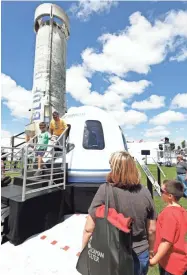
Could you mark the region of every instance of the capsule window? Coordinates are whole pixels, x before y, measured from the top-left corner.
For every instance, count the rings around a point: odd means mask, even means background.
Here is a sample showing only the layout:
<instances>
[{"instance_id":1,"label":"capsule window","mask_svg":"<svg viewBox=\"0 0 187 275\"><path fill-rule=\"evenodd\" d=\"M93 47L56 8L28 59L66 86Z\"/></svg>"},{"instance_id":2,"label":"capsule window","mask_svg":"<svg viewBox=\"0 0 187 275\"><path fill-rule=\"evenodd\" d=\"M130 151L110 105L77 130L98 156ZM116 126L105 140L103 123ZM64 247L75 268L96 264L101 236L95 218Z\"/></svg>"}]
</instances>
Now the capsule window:
<instances>
[{"instance_id":1,"label":"capsule window","mask_svg":"<svg viewBox=\"0 0 187 275\"><path fill-rule=\"evenodd\" d=\"M92 120L87 120L85 123L84 129L83 140L83 147L84 149L93 150L102 150L105 148L104 135L102 125L100 121Z\"/></svg>"}]
</instances>

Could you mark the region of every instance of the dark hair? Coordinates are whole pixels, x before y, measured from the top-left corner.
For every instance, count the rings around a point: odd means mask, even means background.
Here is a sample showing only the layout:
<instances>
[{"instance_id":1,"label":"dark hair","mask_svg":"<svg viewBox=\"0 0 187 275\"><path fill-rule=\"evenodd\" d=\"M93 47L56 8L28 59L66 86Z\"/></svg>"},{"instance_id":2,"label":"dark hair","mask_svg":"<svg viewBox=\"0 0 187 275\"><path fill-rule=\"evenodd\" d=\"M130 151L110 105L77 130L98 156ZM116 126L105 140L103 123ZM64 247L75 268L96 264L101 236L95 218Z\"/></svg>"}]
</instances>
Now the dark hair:
<instances>
[{"instance_id":1,"label":"dark hair","mask_svg":"<svg viewBox=\"0 0 187 275\"><path fill-rule=\"evenodd\" d=\"M40 126L46 127L46 123L44 122L40 122L39 125Z\"/></svg>"},{"instance_id":2,"label":"dark hair","mask_svg":"<svg viewBox=\"0 0 187 275\"><path fill-rule=\"evenodd\" d=\"M184 188L183 184L179 181L175 180L164 180L163 183L165 185L165 189L167 193L172 194L176 200L177 201L179 201L183 196L184 192Z\"/></svg>"},{"instance_id":3,"label":"dark hair","mask_svg":"<svg viewBox=\"0 0 187 275\"><path fill-rule=\"evenodd\" d=\"M56 111L55 110L52 114L52 115L59 116L59 113Z\"/></svg>"}]
</instances>

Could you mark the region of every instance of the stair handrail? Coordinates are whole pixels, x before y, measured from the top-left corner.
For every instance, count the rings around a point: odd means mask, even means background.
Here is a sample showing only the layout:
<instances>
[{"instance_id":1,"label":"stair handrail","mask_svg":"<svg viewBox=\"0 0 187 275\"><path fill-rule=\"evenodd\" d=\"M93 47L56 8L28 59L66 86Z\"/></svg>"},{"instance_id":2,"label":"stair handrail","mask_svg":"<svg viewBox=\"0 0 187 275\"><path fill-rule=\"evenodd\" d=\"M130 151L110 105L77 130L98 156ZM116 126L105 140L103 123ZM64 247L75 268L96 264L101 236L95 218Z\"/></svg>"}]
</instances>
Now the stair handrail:
<instances>
[{"instance_id":1,"label":"stair handrail","mask_svg":"<svg viewBox=\"0 0 187 275\"><path fill-rule=\"evenodd\" d=\"M59 137L55 140L53 144L47 146L53 147L53 151L55 146L62 148L62 162L64 175L63 176L63 181L62 183L53 185L52 183L53 179L52 174L50 178L48 187L37 188L37 189L30 191L26 191L27 170L28 152L28 148L29 144L26 145L25 153L24 158L24 170L23 178L22 197L22 201L25 201L26 197L26 194L31 193L32 191L32 193L48 189L52 189L51 188L63 186L64 190L65 189L66 183L66 152L65 139L65 135L69 128L69 126L68 126ZM53 173L53 158L52 159L52 165L50 169L51 169L51 173ZM62 144L58 145L57 144L62 137ZM52 157L53 157L53 153L52 152ZM20 149L23 150L23 149L24 148Z\"/></svg>"},{"instance_id":2,"label":"stair handrail","mask_svg":"<svg viewBox=\"0 0 187 275\"><path fill-rule=\"evenodd\" d=\"M58 138L55 142L54 144L58 144L56 143L59 142L59 141L65 134L69 128L69 126L66 127L66 128Z\"/></svg>"},{"instance_id":3,"label":"stair handrail","mask_svg":"<svg viewBox=\"0 0 187 275\"><path fill-rule=\"evenodd\" d=\"M55 141L54 139L53 145L58 145L59 139L60 141L62 137L63 138L62 147L65 147L65 144L64 137L66 133L70 127L68 125L67 127L62 133ZM50 152L46 152L45 158L46 157L50 154ZM52 139L52 136L56 136L55 135L51 135L51 137Z\"/></svg>"},{"instance_id":4,"label":"stair handrail","mask_svg":"<svg viewBox=\"0 0 187 275\"><path fill-rule=\"evenodd\" d=\"M19 153L23 150L22 149L23 149L31 143L32 140L33 142L34 138L35 138L39 135L35 135L35 136L31 138L28 142L24 142L26 143L21 149L20 147L20 151L19 149L14 155L14 157ZM8 153L1 156L1 158L3 158L8 156L12 154L12 152L8 152ZM10 149L13 148L15 147L10 147Z\"/></svg>"},{"instance_id":5,"label":"stair handrail","mask_svg":"<svg viewBox=\"0 0 187 275\"><path fill-rule=\"evenodd\" d=\"M28 146L31 142L32 141L37 137L39 136L37 135L33 136L28 142L24 142L27 143L21 148L19 148L21 149L17 151L14 155L15 156L22 151L22 149L26 148L26 146ZM69 126L67 126L67 127L63 132L54 143L54 144L58 144L56 143L59 142L59 141L67 131L69 128ZM2 156L0 157L3 158L8 156L13 153L11 152L7 152L9 153L5 154ZM10 147L10 149L13 148L15 147Z\"/></svg>"},{"instance_id":6,"label":"stair handrail","mask_svg":"<svg viewBox=\"0 0 187 275\"><path fill-rule=\"evenodd\" d=\"M146 164L141 164L137 158L136 157L136 161L140 166L146 175L147 177L150 181L155 189L159 195L160 197L161 195L160 186L155 178L149 168ZM145 168L146 166L146 170Z\"/></svg>"},{"instance_id":7,"label":"stair handrail","mask_svg":"<svg viewBox=\"0 0 187 275\"><path fill-rule=\"evenodd\" d=\"M153 158L152 158L154 162L160 170L163 176L166 177L165 173L164 172L161 168L159 163Z\"/></svg>"}]
</instances>

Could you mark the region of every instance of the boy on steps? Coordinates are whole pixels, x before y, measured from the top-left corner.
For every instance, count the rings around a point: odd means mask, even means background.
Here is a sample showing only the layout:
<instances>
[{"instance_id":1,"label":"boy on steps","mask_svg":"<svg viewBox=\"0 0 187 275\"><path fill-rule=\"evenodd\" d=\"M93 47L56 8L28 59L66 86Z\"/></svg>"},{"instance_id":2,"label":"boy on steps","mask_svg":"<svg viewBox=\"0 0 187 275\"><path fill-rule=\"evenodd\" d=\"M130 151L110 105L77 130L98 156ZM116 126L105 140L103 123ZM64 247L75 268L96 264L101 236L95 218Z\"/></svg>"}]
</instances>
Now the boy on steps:
<instances>
[{"instance_id":1,"label":"boy on steps","mask_svg":"<svg viewBox=\"0 0 187 275\"><path fill-rule=\"evenodd\" d=\"M38 146L36 147L37 153L36 151L36 155L38 158L38 169L35 174L35 176L38 176L42 174L42 172L41 168L43 164L43 162L42 158L44 155L47 148L47 146L46 146L49 142L49 133L47 132L46 123L42 122L39 125L41 132L38 136Z\"/></svg>"}]
</instances>

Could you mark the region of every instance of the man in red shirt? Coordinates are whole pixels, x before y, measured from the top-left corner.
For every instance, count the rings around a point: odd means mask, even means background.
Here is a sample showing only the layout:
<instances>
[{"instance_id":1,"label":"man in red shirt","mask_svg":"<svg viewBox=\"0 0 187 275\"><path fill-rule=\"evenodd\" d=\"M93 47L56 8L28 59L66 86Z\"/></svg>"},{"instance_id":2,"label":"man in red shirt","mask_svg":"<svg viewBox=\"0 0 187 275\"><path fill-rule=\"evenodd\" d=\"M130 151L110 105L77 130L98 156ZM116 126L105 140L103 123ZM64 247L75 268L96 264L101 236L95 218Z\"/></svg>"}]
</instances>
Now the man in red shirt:
<instances>
[{"instance_id":1,"label":"man in red shirt","mask_svg":"<svg viewBox=\"0 0 187 275\"><path fill-rule=\"evenodd\" d=\"M174 180L165 180L161 189L162 198L167 205L158 217L156 229L155 254L150 260L150 265L154 265L159 263L160 269L160 275L187 275L187 212L184 208L180 206L179 201L181 197L183 197L184 188L182 184L178 181Z\"/></svg>"}]
</instances>

